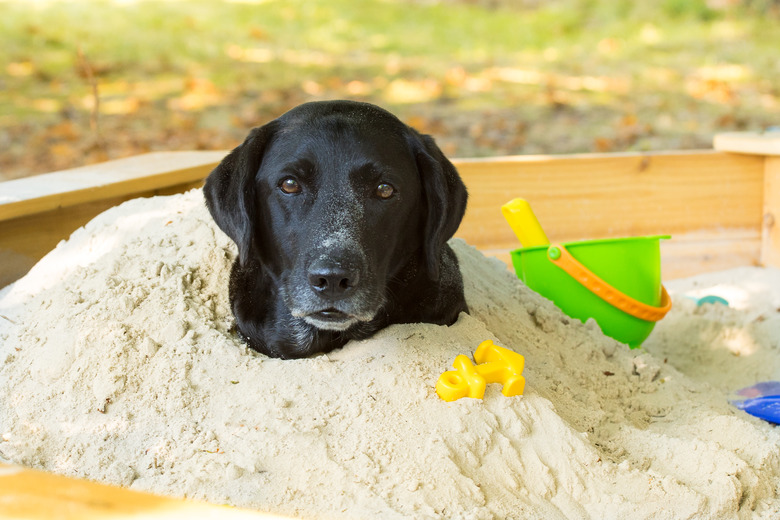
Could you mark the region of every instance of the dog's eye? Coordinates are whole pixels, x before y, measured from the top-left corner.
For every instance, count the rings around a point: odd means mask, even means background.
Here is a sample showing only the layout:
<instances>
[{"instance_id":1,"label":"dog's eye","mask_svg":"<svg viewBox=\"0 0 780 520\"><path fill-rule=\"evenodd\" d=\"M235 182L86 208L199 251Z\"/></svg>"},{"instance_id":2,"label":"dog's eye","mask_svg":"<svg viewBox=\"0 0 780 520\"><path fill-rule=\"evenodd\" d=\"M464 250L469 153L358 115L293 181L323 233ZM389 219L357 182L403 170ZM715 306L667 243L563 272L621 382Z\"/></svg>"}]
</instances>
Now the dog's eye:
<instances>
[{"instance_id":1,"label":"dog's eye","mask_svg":"<svg viewBox=\"0 0 780 520\"><path fill-rule=\"evenodd\" d=\"M377 186L376 190L376 194L379 198L384 199L388 199L392 197L395 193L395 188L391 185L386 183L382 183Z\"/></svg>"},{"instance_id":2,"label":"dog's eye","mask_svg":"<svg viewBox=\"0 0 780 520\"><path fill-rule=\"evenodd\" d=\"M280 182L279 187L281 191L287 194L296 194L300 193L302 189L298 181L291 177L286 177Z\"/></svg>"}]
</instances>

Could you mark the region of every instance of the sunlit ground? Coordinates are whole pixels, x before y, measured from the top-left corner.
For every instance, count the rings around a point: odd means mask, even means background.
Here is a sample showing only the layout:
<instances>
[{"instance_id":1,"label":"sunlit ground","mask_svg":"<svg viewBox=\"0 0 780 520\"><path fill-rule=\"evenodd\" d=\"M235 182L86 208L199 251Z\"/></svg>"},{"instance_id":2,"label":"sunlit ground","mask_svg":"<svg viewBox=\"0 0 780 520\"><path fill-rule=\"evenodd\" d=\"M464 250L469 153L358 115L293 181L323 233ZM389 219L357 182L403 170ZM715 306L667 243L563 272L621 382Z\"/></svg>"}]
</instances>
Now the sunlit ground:
<instances>
[{"instance_id":1,"label":"sunlit ground","mask_svg":"<svg viewBox=\"0 0 780 520\"><path fill-rule=\"evenodd\" d=\"M731 7L712 9L704 2L623 3L607 1L555 0L524 8L513 2L379 0L352 2L347 0L119 1L0 1L0 144L0 179L54 170L152 150L225 149L236 145L251 128L304 101L344 97L382 104L414 126L433 135L451 157L709 147L716 131L762 128L777 123L780 107L779 14L731 2Z\"/></svg>"}]
</instances>

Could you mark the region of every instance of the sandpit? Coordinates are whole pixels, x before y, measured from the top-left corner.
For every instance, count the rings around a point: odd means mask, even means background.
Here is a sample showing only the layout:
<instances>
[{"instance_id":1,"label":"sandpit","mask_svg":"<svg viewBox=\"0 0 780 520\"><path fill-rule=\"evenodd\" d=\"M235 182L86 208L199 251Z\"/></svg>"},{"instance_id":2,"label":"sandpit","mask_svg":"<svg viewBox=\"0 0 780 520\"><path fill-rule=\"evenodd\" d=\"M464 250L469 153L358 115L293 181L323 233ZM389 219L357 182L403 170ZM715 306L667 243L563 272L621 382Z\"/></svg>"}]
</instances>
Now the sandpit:
<instances>
[{"instance_id":1,"label":"sandpit","mask_svg":"<svg viewBox=\"0 0 780 520\"><path fill-rule=\"evenodd\" d=\"M27 466L168 495L189 497L305 518L539 518L773 518L780 507L780 437L774 427L735 409L728 401L729 392L761 380L780 379L780 272L750 267L667 284L676 305L640 350L632 350L602 335L596 324L567 319L553 304L527 289L500 263L456 239L453 244L461 263L470 312L450 327L419 324L392 326L372 338L311 359L280 361L251 352L234 336L225 287L235 248L210 220L199 189L182 195L133 200L100 215L38 263L26 277L0 292L0 458ZM486 338L525 355L526 394L505 398L497 385L490 385L483 400L463 399L447 404L436 396L433 385L457 354L469 354ZM697 305L691 298L705 294L724 295L731 305Z\"/></svg>"}]
</instances>

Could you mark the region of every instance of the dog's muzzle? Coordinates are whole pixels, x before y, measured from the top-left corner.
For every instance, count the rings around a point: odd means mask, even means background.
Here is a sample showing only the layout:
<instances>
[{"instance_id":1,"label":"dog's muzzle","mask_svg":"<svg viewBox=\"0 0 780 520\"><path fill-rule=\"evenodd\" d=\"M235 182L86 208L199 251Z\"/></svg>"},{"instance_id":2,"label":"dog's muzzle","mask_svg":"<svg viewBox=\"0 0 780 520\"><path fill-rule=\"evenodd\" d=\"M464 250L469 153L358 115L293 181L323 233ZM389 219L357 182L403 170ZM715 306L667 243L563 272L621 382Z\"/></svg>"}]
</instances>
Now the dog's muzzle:
<instances>
[{"instance_id":1,"label":"dog's muzzle","mask_svg":"<svg viewBox=\"0 0 780 520\"><path fill-rule=\"evenodd\" d=\"M363 268L365 262L360 255L329 251L316 257L305 270L304 279L299 278L302 286L296 287L294 301L291 310L293 316L300 318L318 329L337 331L347 330L357 323L371 321L375 316L383 300L381 295L372 296L369 289L370 281Z\"/></svg>"}]
</instances>

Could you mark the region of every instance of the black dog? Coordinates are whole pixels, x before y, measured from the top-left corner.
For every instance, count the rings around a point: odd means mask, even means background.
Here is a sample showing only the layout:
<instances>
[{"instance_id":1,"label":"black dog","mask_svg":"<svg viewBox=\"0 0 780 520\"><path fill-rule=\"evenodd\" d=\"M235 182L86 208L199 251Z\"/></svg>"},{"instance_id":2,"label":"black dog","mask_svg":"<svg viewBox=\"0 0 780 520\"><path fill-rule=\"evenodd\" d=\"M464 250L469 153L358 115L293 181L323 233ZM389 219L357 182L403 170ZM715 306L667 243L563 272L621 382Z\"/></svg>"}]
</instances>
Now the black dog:
<instances>
[{"instance_id":1,"label":"black dog","mask_svg":"<svg viewBox=\"0 0 780 520\"><path fill-rule=\"evenodd\" d=\"M344 101L305 103L252 132L210 173L204 188L207 206L218 226L238 245L238 255L230 276L229 295L238 330L252 348L273 357L295 358L339 348L352 339L363 339L389 324L420 322L451 325L462 311L467 311L457 259L447 243L458 227L465 212L467 193L458 173L429 136L419 134L386 111L370 104Z\"/></svg>"}]
</instances>

